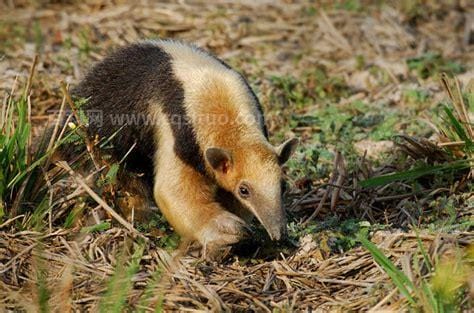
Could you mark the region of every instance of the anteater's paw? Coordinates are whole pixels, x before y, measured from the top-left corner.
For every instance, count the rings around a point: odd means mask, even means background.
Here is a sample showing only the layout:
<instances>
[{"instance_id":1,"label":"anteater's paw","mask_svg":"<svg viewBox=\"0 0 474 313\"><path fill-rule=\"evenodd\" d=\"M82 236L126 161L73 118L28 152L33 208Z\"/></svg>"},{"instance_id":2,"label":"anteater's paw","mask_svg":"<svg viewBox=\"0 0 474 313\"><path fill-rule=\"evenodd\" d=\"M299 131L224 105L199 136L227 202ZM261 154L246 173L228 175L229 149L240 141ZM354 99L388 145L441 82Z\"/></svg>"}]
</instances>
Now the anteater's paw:
<instances>
[{"instance_id":1,"label":"anteater's paw","mask_svg":"<svg viewBox=\"0 0 474 313\"><path fill-rule=\"evenodd\" d=\"M247 232L247 227L245 222L240 218L235 215L228 212L222 212L210 220L202 230L199 237L199 242L203 245L204 253L213 254L217 251L223 249L232 244L236 243L242 239Z\"/></svg>"}]
</instances>

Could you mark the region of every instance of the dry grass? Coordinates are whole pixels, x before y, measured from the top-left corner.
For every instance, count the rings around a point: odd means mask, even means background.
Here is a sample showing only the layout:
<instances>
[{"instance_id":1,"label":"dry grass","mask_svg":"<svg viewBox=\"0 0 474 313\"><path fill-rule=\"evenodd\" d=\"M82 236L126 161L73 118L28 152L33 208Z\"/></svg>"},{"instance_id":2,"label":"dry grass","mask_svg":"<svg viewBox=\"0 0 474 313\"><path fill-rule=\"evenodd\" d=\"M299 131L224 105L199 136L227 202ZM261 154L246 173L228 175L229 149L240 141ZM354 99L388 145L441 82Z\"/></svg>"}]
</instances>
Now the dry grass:
<instances>
[{"instance_id":1,"label":"dry grass","mask_svg":"<svg viewBox=\"0 0 474 313\"><path fill-rule=\"evenodd\" d=\"M169 2L164 3L90 0L85 2L67 1L7 3L0 15L0 90L9 92L16 79L28 82L29 69L35 54L39 54L36 78L31 86L32 120L35 134L41 134L51 116L50 111L59 109L63 100L60 82L77 83L87 68L114 47L145 38L174 37L193 42L211 50L242 71L257 89L268 114L268 124L276 142L277 134L296 135L302 138L305 147L310 147L316 128L298 125L290 128L286 108L276 108L272 75L303 77L309 68L325 68L329 77L342 77L350 92L330 100L332 106L343 107L356 100L380 104L380 109L406 110L409 105L402 96L405 89L422 86L430 93L432 104L446 97L438 79L434 77L424 80L410 72L405 60L430 51L440 51L445 58L460 61L468 70L458 77L464 86L473 75L474 48L467 41L469 30L465 19L470 19L474 8L462 0L460 6L428 2L425 13L418 15L403 6L363 6L354 10L320 2L313 4L298 1L278 2L263 1ZM146 233L147 241L125 220L105 231L82 234L80 223L68 229L63 228L63 221L72 209L83 204L82 197L92 196L86 207L89 212L115 212L97 193L89 188L82 177L74 173L71 180L54 187L55 201L48 232L20 228L28 216L21 215L0 224L0 310L38 310L42 302L40 281L50 290L49 309L53 311L97 311L110 279L123 258L143 248L137 272L132 275L133 286L127 298L130 309L160 306L165 310L236 311L332 311L407 310L406 301L397 291L387 275L364 248L358 247L339 253L324 248L322 243L310 235L300 236L297 248L271 256L256 252L259 258L231 257L221 264L207 263L191 256L182 256L176 251L169 253L159 247L154 232ZM430 203L442 196L459 195L458 218L473 217L473 194L466 186L472 178L463 173L455 185L422 189L403 182L367 189L359 187L363 180L398 170L396 163L377 166L362 154L350 170L343 154L336 154L331 175L310 182L310 188L301 187L305 179L290 177L292 188L286 204L297 225L304 225L333 216L340 218L354 218L387 225L386 229L371 232L373 241L408 275L414 275L406 260L417 253L419 245L410 225L420 225L424 215L430 215ZM472 231L426 230L420 236L432 260L450 256L455 249L468 247L474 240ZM444 151L430 141L416 139L407 135L398 143L412 158L440 162L447 158ZM313 101L301 108L289 108L293 113L311 115L325 106L319 95L308 95ZM334 94L338 91L330 85L322 87L327 94ZM446 142L440 134L430 138L436 142ZM429 119L420 107L417 118ZM466 120L473 114L459 109ZM150 287L152 297L142 302ZM99 214L91 214L95 220L105 219ZM309 79L306 88L319 83Z\"/></svg>"},{"instance_id":2,"label":"dry grass","mask_svg":"<svg viewBox=\"0 0 474 313\"><path fill-rule=\"evenodd\" d=\"M381 301L395 309L403 302L398 295L391 293L392 289L385 274L376 264L369 253L360 247L344 254L325 257L319 248L311 247L310 240L289 257L252 265L242 265L237 261L222 265L202 263L191 257L174 258L152 244L148 245L140 263L140 270L133 278L135 288L129 296L130 305L135 306L156 269L162 269L162 274L154 291L155 297L163 299L163 308L167 310L188 308L210 311L243 311L250 310L271 312L273 308L280 308L285 311L313 309L330 310L365 310L376 305ZM46 236L32 232L1 233L2 288L4 296L3 305L15 304L25 308L35 307L34 298L35 289L30 281L36 270L34 260L36 256L45 260L49 287L56 291L55 286L67 284L67 288L56 289L73 294L72 307L95 311L99 298L104 293L104 278L113 274L117 262L116 257L130 238L123 229L115 228L97 235L78 235L71 231L57 231ZM417 250L416 235L398 232L378 232L372 240L383 248L392 259L399 260ZM428 250L439 258L458 246L465 246L474 239L472 233L460 233L444 237L429 235L420 236ZM71 267L73 272L73 285L70 281ZM383 299L390 293L391 299ZM57 298L62 295L53 293Z\"/></svg>"}]
</instances>

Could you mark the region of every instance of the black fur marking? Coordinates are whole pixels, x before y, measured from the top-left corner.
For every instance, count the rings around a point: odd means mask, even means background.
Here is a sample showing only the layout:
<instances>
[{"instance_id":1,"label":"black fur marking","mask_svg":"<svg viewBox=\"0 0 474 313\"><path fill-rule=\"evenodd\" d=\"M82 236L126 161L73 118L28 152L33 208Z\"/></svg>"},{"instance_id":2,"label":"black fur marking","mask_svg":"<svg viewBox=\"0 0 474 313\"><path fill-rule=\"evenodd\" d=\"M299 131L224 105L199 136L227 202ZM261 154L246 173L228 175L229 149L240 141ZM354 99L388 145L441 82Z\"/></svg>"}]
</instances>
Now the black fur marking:
<instances>
[{"instance_id":1,"label":"black fur marking","mask_svg":"<svg viewBox=\"0 0 474 313\"><path fill-rule=\"evenodd\" d=\"M154 43L138 43L118 50L93 67L80 84L72 92L75 97L90 99L84 107L89 118L89 135L92 137L98 134L100 138L108 138L117 133L111 141L114 147L113 156L118 160L122 159L135 143L137 144L126 160L126 169L138 173L142 173L151 187L153 180L153 159L157 146L154 137L154 124L157 120L148 114L150 105L162 104L162 109L169 121L175 140L174 150L179 158L202 174L206 175L203 153L198 144L194 130L187 116L184 105L184 92L182 84L174 75L172 67L172 57ZM268 138L261 106L256 96L243 76L239 76L253 99L259 113L258 118L264 135ZM204 50L196 48L217 60L226 68L231 69L226 63ZM101 114L101 119L97 119L97 114Z\"/></svg>"},{"instance_id":2,"label":"black fur marking","mask_svg":"<svg viewBox=\"0 0 474 313\"><path fill-rule=\"evenodd\" d=\"M224 208L228 211L239 216L239 212L240 213L246 210L239 200L232 194L232 192L227 191L222 188L218 187L214 195L214 200L217 202Z\"/></svg>"},{"instance_id":3,"label":"black fur marking","mask_svg":"<svg viewBox=\"0 0 474 313\"><path fill-rule=\"evenodd\" d=\"M258 119L259 117L259 122L262 129L262 131L266 139L268 140L269 135L268 134L268 130L266 126L263 110L263 109L256 95L246 80L242 75L240 75L246 86L248 91L253 98L258 112L259 114Z\"/></svg>"},{"instance_id":4,"label":"black fur marking","mask_svg":"<svg viewBox=\"0 0 474 313\"><path fill-rule=\"evenodd\" d=\"M162 109L167 116L171 126L175 140L175 152L184 162L204 174L205 170L203 155L199 148L193 128L187 118L184 106L184 91L181 83L175 78L172 70L171 57L159 47L152 43L139 43L120 49L95 66L73 92L76 97L89 98L85 108L89 116L89 135L94 137L96 133L102 138L108 138L118 131L112 141L114 148L114 157L121 159L136 142L135 148L126 159L126 168L134 172L143 173L146 179L151 185L153 181L153 157L157 147L154 137L154 124L157 120L148 114L150 105L163 104ZM102 112L102 121L94 119L96 112ZM123 115L122 123L117 119Z\"/></svg>"}]
</instances>

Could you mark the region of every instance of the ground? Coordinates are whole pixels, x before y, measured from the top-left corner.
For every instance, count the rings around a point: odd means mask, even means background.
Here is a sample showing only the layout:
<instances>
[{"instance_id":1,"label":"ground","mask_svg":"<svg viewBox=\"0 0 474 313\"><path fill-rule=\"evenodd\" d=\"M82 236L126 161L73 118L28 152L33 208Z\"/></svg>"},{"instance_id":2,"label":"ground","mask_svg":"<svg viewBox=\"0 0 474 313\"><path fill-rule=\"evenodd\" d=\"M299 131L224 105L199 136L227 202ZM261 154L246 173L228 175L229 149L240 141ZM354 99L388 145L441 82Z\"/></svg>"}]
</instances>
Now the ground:
<instances>
[{"instance_id":1,"label":"ground","mask_svg":"<svg viewBox=\"0 0 474 313\"><path fill-rule=\"evenodd\" d=\"M243 73L255 90L265 110L272 143L277 144L294 135L302 140L295 156L285 167L287 186L285 202L289 218L289 239L277 246L269 243L258 226L254 227L258 238L243 243L219 264L176 252L177 237L158 213L151 221L118 222L98 213L115 209L113 185L103 181L88 192L77 173L67 182L53 186L41 215L32 200L14 214L1 202L0 233L0 309L8 311L99 311L109 312L149 310L255 311L259 312L405 310L432 311L431 299L438 299L446 308L467 312L472 304L473 286L472 214L474 207L474 189L470 167L452 170L453 159L472 161L473 151L466 138L463 148L447 150L439 146L457 147L447 132L444 106L451 103L441 79L443 73L456 77L468 96L474 73L474 7L467 1L314 1L180 1L163 3L150 1L19 1L7 1L0 10L0 86L4 107L11 95L19 95L29 81L32 138L40 138L48 121L53 124L63 99L61 81L75 86L90 66L116 47L142 39L179 38L209 50ZM97 212L93 226L75 220L81 211ZM473 120L474 97L467 101L465 116ZM402 176L378 181L372 178L397 172ZM392 267L376 254L381 251L397 268ZM422 176L406 170L422 168ZM28 79L37 54L33 79ZM113 165L103 177L112 177ZM376 250L363 238L368 238L377 246ZM460 124L468 130L469 121Z\"/></svg>"}]
</instances>

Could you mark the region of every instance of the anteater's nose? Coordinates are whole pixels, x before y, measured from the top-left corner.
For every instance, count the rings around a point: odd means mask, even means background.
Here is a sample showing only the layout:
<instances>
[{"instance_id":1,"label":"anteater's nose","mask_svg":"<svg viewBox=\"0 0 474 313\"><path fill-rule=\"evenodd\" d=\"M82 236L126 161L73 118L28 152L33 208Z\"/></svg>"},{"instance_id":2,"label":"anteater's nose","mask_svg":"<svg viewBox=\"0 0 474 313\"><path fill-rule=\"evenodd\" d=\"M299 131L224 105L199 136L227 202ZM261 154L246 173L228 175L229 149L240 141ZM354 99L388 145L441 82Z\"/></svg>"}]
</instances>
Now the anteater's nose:
<instances>
[{"instance_id":1,"label":"anteater's nose","mask_svg":"<svg viewBox=\"0 0 474 313\"><path fill-rule=\"evenodd\" d=\"M276 223L270 228L268 232L271 239L277 241L281 240L287 237L287 229L286 220L280 223Z\"/></svg>"},{"instance_id":2,"label":"anteater's nose","mask_svg":"<svg viewBox=\"0 0 474 313\"><path fill-rule=\"evenodd\" d=\"M259 220L266 230L270 238L271 239L276 241L286 237L287 233L286 217L286 213L284 209L280 206L276 206L271 209L264 209L256 211L256 215Z\"/></svg>"}]
</instances>

